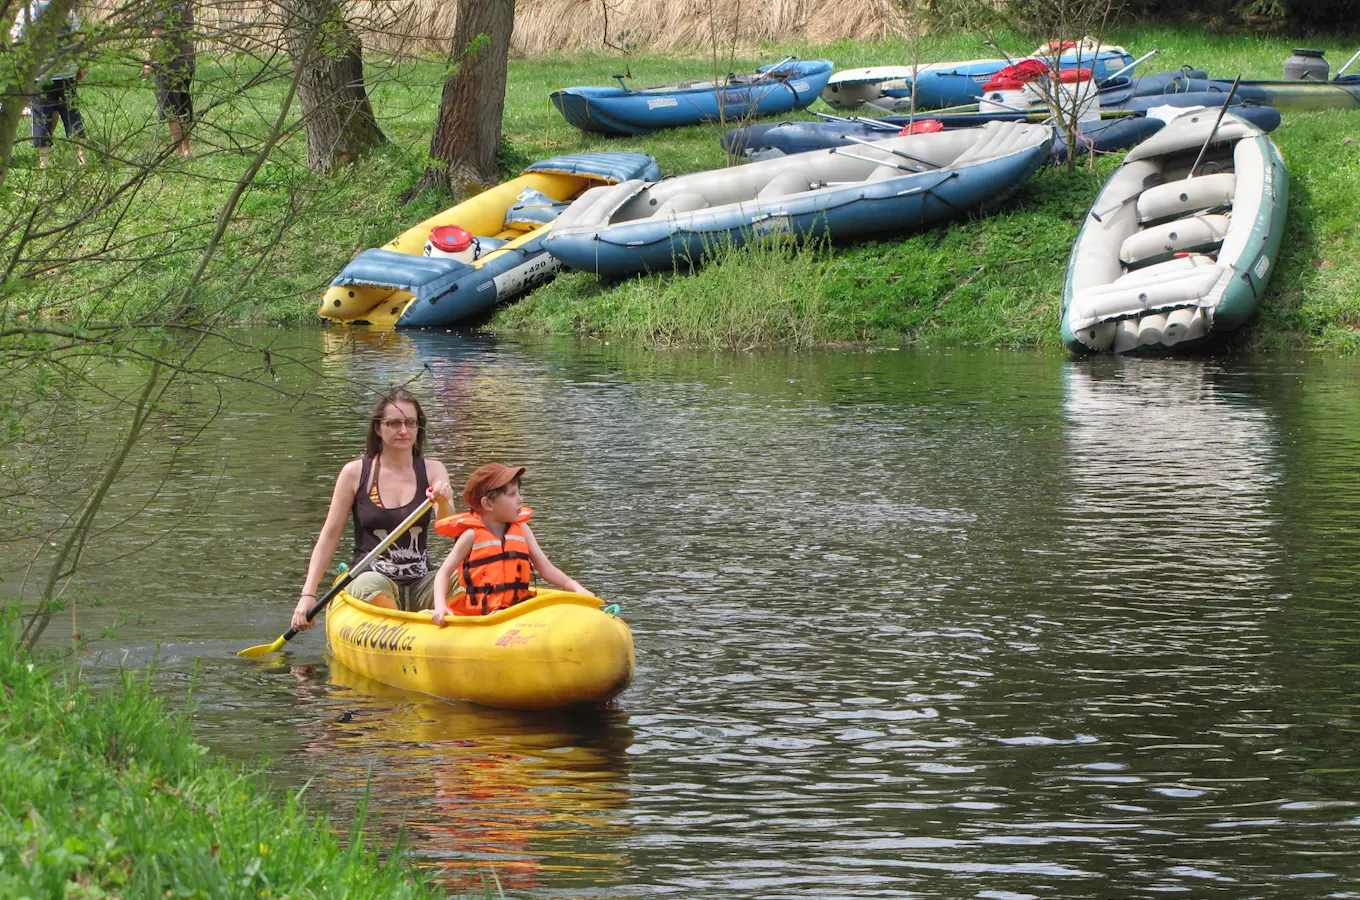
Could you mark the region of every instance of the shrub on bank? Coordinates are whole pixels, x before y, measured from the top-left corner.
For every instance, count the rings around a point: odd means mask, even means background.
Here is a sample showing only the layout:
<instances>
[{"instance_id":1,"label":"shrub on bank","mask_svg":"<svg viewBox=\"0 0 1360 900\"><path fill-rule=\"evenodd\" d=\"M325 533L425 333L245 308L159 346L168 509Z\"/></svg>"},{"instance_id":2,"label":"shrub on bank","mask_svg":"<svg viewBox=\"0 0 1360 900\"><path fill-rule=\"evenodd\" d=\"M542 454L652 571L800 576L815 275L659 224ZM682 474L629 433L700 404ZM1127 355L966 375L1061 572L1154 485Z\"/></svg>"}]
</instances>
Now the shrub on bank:
<instances>
[{"instance_id":1,"label":"shrub on bank","mask_svg":"<svg viewBox=\"0 0 1360 900\"><path fill-rule=\"evenodd\" d=\"M8 898L198 897L209 898L417 898L441 896L403 859L383 860L368 844L359 819L351 828L347 845L333 833L326 818L306 808L301 791L280 797L265 790L258 777L212 760L190 736L187 716L172 717L150 694L147 680L126 672L119 686L98 697L71 674L33 659L21 650L11 618L0 624L0 876L0 896Z\"/></svg>"}]
</instances>

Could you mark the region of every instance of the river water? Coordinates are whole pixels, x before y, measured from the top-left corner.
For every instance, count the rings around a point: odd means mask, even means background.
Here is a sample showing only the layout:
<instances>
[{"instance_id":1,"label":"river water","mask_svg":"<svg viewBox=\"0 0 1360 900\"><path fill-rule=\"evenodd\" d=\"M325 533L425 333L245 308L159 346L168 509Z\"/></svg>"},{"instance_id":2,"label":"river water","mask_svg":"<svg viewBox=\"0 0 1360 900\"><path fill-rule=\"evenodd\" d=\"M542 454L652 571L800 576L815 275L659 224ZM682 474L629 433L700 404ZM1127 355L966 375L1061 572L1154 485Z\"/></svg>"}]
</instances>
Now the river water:
<instances>
[{"instance_id":1,"label":"river water","mask_svg":"<svg viewBox=\"0 0 1360 900\"><path fill-rule=\"evenodd\" d=\"M330 353L292 381L312 391L304 402L241 394L181 456L179 473L143 515L102 536L98 590L112 605L142 611L87 661L96 678L159 658L157 683L175 705L193 688L196 736L228 759L264 766L281 786L306 782L343 822L366 789L383 839L402 831L418 861L451 886L477 885L490 866L512 897L650 897L1360 897L1360 741L1356 680L1360 657L1354 537L1360 518L1360 362L1310 359L1070 361L1059 355L995 352L674 353L450 335L302 332L295 341ZM638 677L614 708L586 714L521 714L434 701L363 680L328 662L319 630L300 637L276 660L242 661L232 653L283 631L338 468L361 450L366 387L413 379L431 420L432 451L459 478L489 459L528 466L524 489L542 545L562 568L621 607L637 641Z\"/></svg>"}]
</instances>

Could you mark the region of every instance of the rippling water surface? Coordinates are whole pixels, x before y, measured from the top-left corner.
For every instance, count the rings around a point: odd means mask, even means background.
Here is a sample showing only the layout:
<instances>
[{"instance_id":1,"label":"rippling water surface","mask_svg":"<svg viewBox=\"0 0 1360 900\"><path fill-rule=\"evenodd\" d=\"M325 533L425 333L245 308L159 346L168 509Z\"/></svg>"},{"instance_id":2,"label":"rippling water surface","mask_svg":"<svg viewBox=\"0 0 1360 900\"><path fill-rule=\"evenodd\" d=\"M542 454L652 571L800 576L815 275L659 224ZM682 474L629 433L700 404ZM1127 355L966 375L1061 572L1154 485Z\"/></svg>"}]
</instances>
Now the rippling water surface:
<instances>
[{"instance_id":1,"label":"rippling water surface","mask_svg":"<svg viewBox=\"0 0 1360 900\"><path fill-rule=\"evenodd\" d=\"M158 540L153 548L107 563L98 590L149 615L91 663L96 672L161 658L159 680L173 699L193 685L199 738L233 760L263 761L281 784L312 783L343 819L367 783L384 833L404 827L418 857L452 885L474 883L490 864L510 894L540 897L1110 897L1115 896L1360 897L1360 763L1355 528L1360 518L1360 363L1307 360L1071 362L1056 356L978 352L678 354L620 350L603 344L529 344L418 334L366 338L322 362L309 403L288 407L263 396L235 403L186 455L187 474L160 499L176 530L140 518L105 540L106 555ZM328 664L318 631L295 640L288 656L257 663L230 655L283 630L338 468L361 449L363 404L336 400L348 380L381 385L416 376L432 422L433 451L458 477L492 458L528 466L524 489L541 542L563 569L622 606L638 643L638 678L614 708L588 714L510 714L404 694ZM300 339L337 342L333 331Z\"/></svg>"}]
</instances>

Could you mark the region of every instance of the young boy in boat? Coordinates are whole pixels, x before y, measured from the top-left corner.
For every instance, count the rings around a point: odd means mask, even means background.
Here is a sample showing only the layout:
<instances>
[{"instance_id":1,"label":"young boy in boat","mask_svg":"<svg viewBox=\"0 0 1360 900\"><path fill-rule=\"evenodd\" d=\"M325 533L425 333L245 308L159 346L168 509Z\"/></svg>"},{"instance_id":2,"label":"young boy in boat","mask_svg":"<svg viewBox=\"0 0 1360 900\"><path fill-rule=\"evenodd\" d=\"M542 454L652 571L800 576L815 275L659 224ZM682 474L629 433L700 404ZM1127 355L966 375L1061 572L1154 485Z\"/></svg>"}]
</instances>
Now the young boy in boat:
<instances>
[{"instance_id":1,"label":"young boy in boat","mask_svg":"<svg viewBox=\"0 0 1360 900\"><path fill-rule=\"evenodd\" d=\"M530 581L533 569L556 588L594 596L550 562L527 524L533 510L521 506L520 480L526 469L491 462L477 469L468 479L463 496L471 512L440 519L434 526L438 533L455 538L454 546L437 572L434 584L433 622L441 626L448 615L486 615L534 596ZM460 589L450 605L450 592L455 572L459 573Z\"/></svg>"}]
</instances>

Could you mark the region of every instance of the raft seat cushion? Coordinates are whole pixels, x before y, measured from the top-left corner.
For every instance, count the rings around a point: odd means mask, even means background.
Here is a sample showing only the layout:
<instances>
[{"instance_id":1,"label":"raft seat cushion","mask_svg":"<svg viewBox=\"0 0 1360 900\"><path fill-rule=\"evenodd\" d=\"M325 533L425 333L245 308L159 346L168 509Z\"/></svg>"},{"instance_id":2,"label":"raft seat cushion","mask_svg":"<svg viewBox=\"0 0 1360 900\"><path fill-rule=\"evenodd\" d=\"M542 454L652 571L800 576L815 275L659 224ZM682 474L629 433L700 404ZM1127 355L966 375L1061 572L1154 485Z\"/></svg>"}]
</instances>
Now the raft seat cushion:
<instances>
[{"instance_id":1,"label":"raft seat cushion","mask_svg":"<svg viewBox=\"0 0 1360 900\"><path fill-rule=\"evenodd\" d=\"M1087 328L1100 321L1185 306L1198 305L1212 290L1225 271L1208 256L1194 255L1146 267L1127 274L1108 285L1083 291L1073 296L1069 310L1069 319L1074 329Z\"/></svg>"},{"instance_id":2,"label":"raft seat cushion","mask_svg":"<svg viewBox=\"0 0 1360 900\"><path fill-rule=\"evenodd\" d=\"M373 285L408 291L418 300L426 300L444 295L462 278L473 270L469 263L450 257L428 257L375 248L364 251L347 265L331 283L332 288L353 285Z\"/></svg>"},{"instance_id":3,"label":"raft seat cushion","mask_svg":"<svg viewBox=\"0 0 1360 900\"><path fill-rule=\"evenodd\" d=\"M1119 255L1122 263L1130 267L1136 267L1159 261L1171 254L1193 250L1202 251L1214 248L1221 244L1227 232L1230 221L1227 215L1195 215L1147 228L1130 236L1122 243Z\"/></svg>"},{"instance_id":4,"label":"raft seat cushion","mask_svg":"<svg viewBox=\"0 0 1360 900\"><path fill-rule=\"evenodd\" d=\"M975 142L961 153L950 165L955 167L975 162L1004 156L1032 143L1032 126L1015 122L993 121L983 126Z\"/></svg>"},{"instance_id":5,"label":"raft seat cushion","mask_svg":"<svg viewBox=\"0 0 1360 900\"><path fill-rule=\"evenodd\" d=\"M1156 284L1166 279L1178 277L1200 267L1217 265L1210 256L1199 254L1191 255L1144 267L1128 273L1115 280L1110 287L1122 288L1137 287Z\"/></svg>"},{"instance_id":6,"label":"raft seat cushion","mask_svg":"<svg viewBox=\"0 0 1360 900\"><path fill-rule=\"evenodd\" d=\"M560 233L571 228L584 228L603 224L622 206L647 187L648 183L640 179L632 179L621 183L590 188L579 196L554 222L554 231Z\"/></svg>"},{"instance_id":7,"label":"raft seat cushion","mask_svg":"<svg viewBox=\"0 0 1360 900\"><path fill-rule=\"evenodd\" d=\"M539 161L525 168L524 173L538 172L577 175L610 183L619 183L632 179L655 181L661 178L660 169L653 158L644 154L628 151L603 151L555 157Z\"/></svg>"},{"instance_id":8,"label":"raft seat cushion","mask_svg":"<svg viewBox=\"0 0 1360 900\"><path fill-rule=\"evenodd\" d=\"M688 192L675 195L658 206L652 217L664 217L668 214L684 213L706 208L710 205L702 195L694 192Z\"/></svg>"},{"instance_id":9,"label":"raft seat cushion","mask_svg":"<svg viewBox=\"0 0 1360 900\"><path fill-rule=\"evenodd\" d=\"M557 201L543 193L532 188L525 188L517 197L515 202L507 210L504 221L505 228L521 231L529 231L540 227L553 221L570 205L566 202Z\"/></svg>"},{"instance_id":10,"label":"raft seat cushion","mask_svg":"<svg viewBox=\"0 0 1360 900\"><path fill-rule=\"evenodd\" d=\"M1170 218L1178 218L1215 207L1230 206L1236 191L1236 175L1230 172L1183 179L1149 188L1139 196L1136 207L1140 223L1160 222Z\"/></svg>"},{"instance_id":11,"label":"raft seat cushion","mask_svg":"<svg viewBox=\"0 0 1360 900\"><path fill-rule=\"evenodd\" d=\"M508 243L508 240L486 236L475 237L475 246L478 248L474 259L479 259L492 251L500 248Z\"/></svg>"},{"instance_id":12,"label":"raft seat cushion","mask_svg":"<svg viewBox=\"0 0 1360 900\"><path fill-rule=\"evenodd\" d=\"M784 171L775 176L763 187L757 192L755 200L767 200L805 192L810 188L810 180L806 173L800 170Z\"/></svg>"},{"instance_id":13,"label":"raft seat cushion","mask_svg":"<svg viewBox=\"0 0 1360 900\"><path fill-rule=\"evenodd\" d=\"M867 183L871 183L905 176L911 173L902 170L893 165L884 164L877 167L863 180Z\"/></svg>"}]
</instances>

